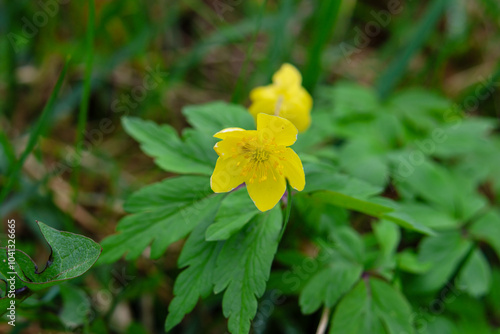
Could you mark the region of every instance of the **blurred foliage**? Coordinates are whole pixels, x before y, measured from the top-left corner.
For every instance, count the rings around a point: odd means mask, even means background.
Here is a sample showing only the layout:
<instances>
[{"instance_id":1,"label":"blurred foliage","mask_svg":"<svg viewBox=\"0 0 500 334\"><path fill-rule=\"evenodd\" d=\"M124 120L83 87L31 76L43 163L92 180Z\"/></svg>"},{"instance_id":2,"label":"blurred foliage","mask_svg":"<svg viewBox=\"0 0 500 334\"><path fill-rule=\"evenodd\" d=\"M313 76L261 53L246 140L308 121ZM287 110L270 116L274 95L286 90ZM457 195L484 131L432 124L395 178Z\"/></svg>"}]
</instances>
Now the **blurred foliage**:
<instances>
[{"instance_id":1,"label":"blurred foliage","mask_svg":"<svg viewBox=\"0 0 500 334\"><path fill-rule=\"evenodd\" d=\"M16 219L16 246L39 264L46 264L50 252L35 221L44 221L57 229L82 234L100 242L106 238L102 262L85 275L34 294L17 307L16 333L164 333L165 318L172 333L225 333L228 324L224 316L238 313L243 306L226 300L235 298L238 285L251 287L242 296L255 313L253 333L313 333L326 316L331 333L500 333L500 155L498 82L500 78L500 5L497 0L421 1L336 0L328 1L273 1L177 0L162 2L44 0L40 2L0 1L0 219ZM306 171L307 190L293 195L291 216L281 243L255 247L255 232L272 239L282 221L277 207L270 223L248 207L248 199L237 192L222 198L210 196L206 183L215 163L212 134L227 126L251 127L252 121L245 112L250 89L270 82L271 74L287 61L301 69L305 84L314 99L312 128L300 136L293 148L301 157ZM155 227L154 219L168 212L173 222L191 213L177 209L188 204L216 220L196 220L184 230ZM263 257L272 269L266 286L266 270L257 271L254 282L246 272L255 265L255 254L271 254L278 247L275 258ZM203 192L187 192L181 187L198 182ZM118 223L129 228L127 238L114 232ZM187 306L177 296L192 293ZM0 331L9 332L12 328L3 320ZM234 254L232 245L249 245ZM248 260L243 268L234 256ZM0 245L5 245L7 236L1 235ZM133 236L147 236L130 243ZM108 254L106 244L116 250Z\"/></svg>"}]
</instances>

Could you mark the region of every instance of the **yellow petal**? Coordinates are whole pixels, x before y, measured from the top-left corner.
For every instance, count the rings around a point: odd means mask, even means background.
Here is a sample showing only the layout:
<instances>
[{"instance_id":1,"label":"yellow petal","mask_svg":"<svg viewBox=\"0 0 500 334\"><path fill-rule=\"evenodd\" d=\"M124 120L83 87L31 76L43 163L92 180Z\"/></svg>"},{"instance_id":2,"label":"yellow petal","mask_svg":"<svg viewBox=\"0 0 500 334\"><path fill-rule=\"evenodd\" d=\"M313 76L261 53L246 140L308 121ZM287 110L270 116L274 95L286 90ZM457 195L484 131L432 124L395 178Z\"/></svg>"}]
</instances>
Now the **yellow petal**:
<instances>
[{"instance_id":1,"label":"yellow petal","mask_svg":"<svg viewBox=\"0 0 500 334\"><path fill-rule=\"evenodd\" d=\"M300 86L295 95L296 99L302 104L304 108L310 111L312 107L313 101L311 96L307 91L307 90Z\"/></svg>"},{"instance_id":2,"label":"yellow petal","mask_svg":"<svg viewBox=\"0 0 500 334\"><path fill-rule=\"evenodd\" d=\"M223 139L227 138L229 136L243 136L246 130L240 128L234 127L230 128L227 128L220 131L216 133L213 137Z\"/></svg>"},{"instance_id":3,"label":"yellow petal","mask_svg":"<svg viewBox=\"0 0 500 334\"><path fill-rule=\"evenodd\" d=\"M244 178L241 174L241 170L243 165L243 158L234 158L226 159L218 158L215 168L210 180L211 187L214 192L217 193L227 192L232 190L244 182Z\"/></svg>"},{"instance_id":4,"label":"yellow petal","mask_svg":"<svg viewBox=\"0 0 500 334\"><path fill-rule=\"evenodd\" d=\"M290 101L285 101L282 106L279 116L287 119L292 122L299 132L303 132L309 128L311 121L310 110L305 108L303 104L299 104L294 100Z\"/></svg>"},{"instance_id":5,"label":"yellow petal","mask_svg":"<svg viewBox=\"0 0 500 334\"><path fill-rule=\"evenodd\" d=\"M277 99L279 94L277 93L276 88L272 85L266 85L268 86L257 87L251 90L250 94L250 98L252 101L265 100L275 100Z\"/></svg>"},{"instance_id":6,"label":"yellow petal","mask_svg":"<svg viewBox=\"0 0 500 334\"><path fill-rule=\"evenodd\" d=\"M257 117L257 128L258 134L261 139L275 139L276 144L280 145L289 146L296 142L298 132L296 127L288 120L284 118L261 113Z\"/></svg>"},{"instance_id":7,"label":"yellow petal","mask_svg":"<svg viewBox=\"0 0 500 334\"><path fill-rule=\"evenodd\" d=\"M277 101L265 99L267 100L260 100L253 102L249 108L250 113L254 118L257 122L257 116L259 113L263 113L271 115L273 115L275 111L276 106L276 102Z\"/></svg>"},{"instance_id":8,"label":"yellow petal","mask_svg":"<svg viewBox=\"0 0 500 334\"><path fill-rule=\"evenodd\" d=\"M301 85L302 78L300 73L292 64L284 63L281 67L273 76L273 83L280 86L294 86Z\"/></svg>"},{"instance_id":9,"label":"yellow petal","mask_svg":"<svg viewBox=\"0 0 500 334\"><path fill-rule=\"evenodd\" d=\"M280 161L283 166L283 172L285 176L288 180L291 186L295 189L299 191L303 190L305 186L305 176L303 166L301 161L297 154L290 148L286 148L286 149L282 156L283 160Z\"/></svg>"},{"instance_id":10,"label":"yellow petal","mask_svg":"<svg viewBox=\"0 0 500 334\"><path fill-rule=\"evenodd\" d=\"M222 158L229 158L236 155L240 153L240 146L237 145L242 142L242 138L231 137L227 137L221 141L217 142L214 147L214 149L218 155Z\"/></svg>"},{"instance_id":11,"label":"yellow petal","mask_svg":"<svg viewBox=\"0 0 500 334\"><path fill-rule=\"evenodd\" d=\"M276 180L272 177L268 177L265 181L256 181L252 183L247 182L246 184L248 192L251 198L255 204L257 208L261 211L266 211L272 209L279 201L282 197L286 189L286 183L284 178L275 172Z\"/></svg>"}]
</instances>

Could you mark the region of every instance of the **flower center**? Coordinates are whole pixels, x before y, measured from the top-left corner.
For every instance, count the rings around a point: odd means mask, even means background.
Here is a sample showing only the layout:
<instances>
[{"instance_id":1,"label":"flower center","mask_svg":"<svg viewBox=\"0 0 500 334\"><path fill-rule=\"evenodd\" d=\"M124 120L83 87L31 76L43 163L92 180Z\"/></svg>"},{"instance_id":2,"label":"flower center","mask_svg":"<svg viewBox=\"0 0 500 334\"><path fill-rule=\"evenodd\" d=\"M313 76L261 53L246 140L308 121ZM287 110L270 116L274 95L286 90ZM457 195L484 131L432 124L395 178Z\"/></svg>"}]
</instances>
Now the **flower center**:
<instances>
[{"instance_id":1,"label":"flower center","mask_svg":"<svg viewBox=\"0 0 500 334\"><path fill-rule=\"evenodd\" d=\"M269 178L276 180L277 175L283 175L282 172L283 167L279 162L280 156L284 149L273 142L268 140L260 141L255 137L251 138L245 138L241 143L241 150L244 155L246 162L241 171L241 175L248 178L248 183L263 182Z\"/></svg>"},{"instance_id":2,"label":"flower center","mask_svg":"<svg viewBox=\"0 0 500 334\"><path fill-rule=\"evenodd\" d=\"M257 147L259 148L256 148L252 154L252 155L251 159L258 163L267 161L269 159L270 153L266 150L263 148Z\"/></svg>"}]
</instances>

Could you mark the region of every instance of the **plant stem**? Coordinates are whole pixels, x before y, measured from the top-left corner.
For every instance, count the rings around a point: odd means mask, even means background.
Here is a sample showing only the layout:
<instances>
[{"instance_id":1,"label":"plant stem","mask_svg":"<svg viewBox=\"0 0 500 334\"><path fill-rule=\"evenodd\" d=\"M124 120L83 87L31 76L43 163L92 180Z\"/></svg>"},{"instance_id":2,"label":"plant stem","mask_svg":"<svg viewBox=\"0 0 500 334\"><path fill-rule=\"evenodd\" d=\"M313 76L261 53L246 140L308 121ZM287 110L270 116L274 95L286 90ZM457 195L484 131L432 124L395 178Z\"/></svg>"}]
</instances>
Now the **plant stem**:
<instances>
[{"instance_id":1,"label":"plant stem","mask_svg":"<svg viewBox=\"0 0 500 334\"><path fill-rule=\"evenodd\" d=\"M327 328L328 324L329 314L330 312L330 308L326 307L323 310L319 325L318 326L316 333L317 334L324 334Z\"/></svg>"}]
</instances>

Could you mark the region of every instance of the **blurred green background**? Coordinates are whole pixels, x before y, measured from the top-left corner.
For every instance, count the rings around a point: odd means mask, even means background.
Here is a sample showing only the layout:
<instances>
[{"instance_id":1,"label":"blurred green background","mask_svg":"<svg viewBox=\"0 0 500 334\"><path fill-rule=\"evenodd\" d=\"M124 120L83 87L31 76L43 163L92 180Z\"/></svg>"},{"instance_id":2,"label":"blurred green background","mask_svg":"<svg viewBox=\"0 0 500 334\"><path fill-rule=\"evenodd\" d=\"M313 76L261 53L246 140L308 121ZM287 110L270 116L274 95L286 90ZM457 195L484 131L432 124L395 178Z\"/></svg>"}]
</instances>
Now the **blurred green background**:
<instances>
[{"instance_id":1,"label":"blurred green background","mask_svg":"<svg viewBox=\"0 0 500 334\"><path fill-rule=\"evenodd\" d=\"M180 131L187 125L181 111L184 106L222 99L249 106L248 92L252 87L268 84L273 73L285 62L293 63L302 73L304 86L315 97L322 86L348 80L374 89L382 101L401 88L421 87L447 97L472 116L500 117L500 97L497 92L500 75L500 2L493 0L380 1L376 0L302 1L221 0L117 1L22 0L15 1L1 0L0 9L0 214L1 220L16 219L18 246L42 264L49 254L34 221L40 220L56 228L83 234L99 241L113 233L117 222L125 214L121 206L128 194L144 185L167 177L122 129L119 118L127 114L170 124ZM169 247L170 256L154 261L143 258L135 263L121 262L115 265L95 267L91 273L62 287L56 287L25 302L24 320L13 333L46 333L73 332L72 324L82 325L78 331L94 333L144 333L161 332L172 291L173 279L177 273L176 258L182 244ZM220 297L215 296L192 313L183 326L173 329L175 333L224 333L225 323L220 307ZM310 316L291 324L287 320L297 309L285 315L286 308L276 313L277 320L286 323L286 333L312 333L316 327L319 315ZM469 107L466 98L483 86L494 92ZM67 71L57 96L52 93L65 64ZM16 163L32 141L33 150L26 151L23 163ZM0 324L0 331L10 331L10 326Z\"/></svg>"}]
</instances>

